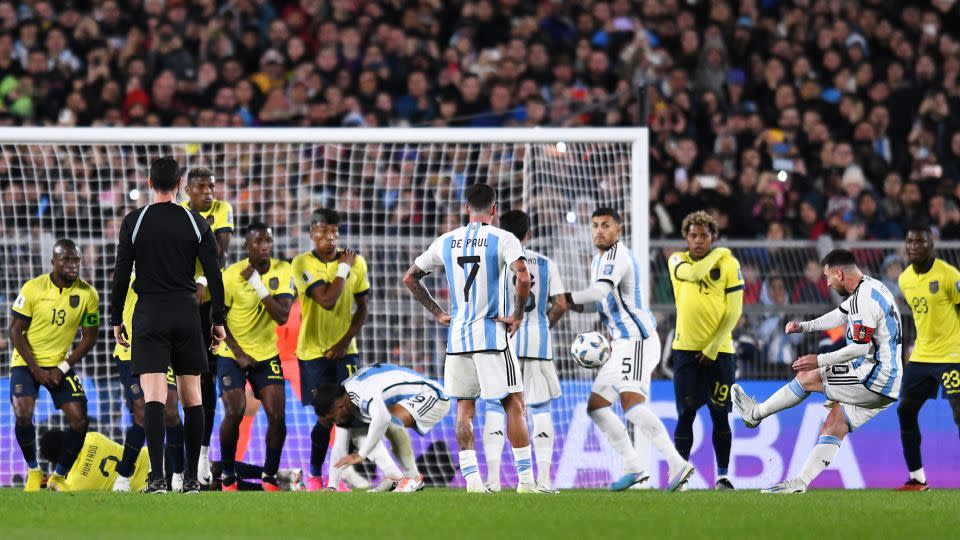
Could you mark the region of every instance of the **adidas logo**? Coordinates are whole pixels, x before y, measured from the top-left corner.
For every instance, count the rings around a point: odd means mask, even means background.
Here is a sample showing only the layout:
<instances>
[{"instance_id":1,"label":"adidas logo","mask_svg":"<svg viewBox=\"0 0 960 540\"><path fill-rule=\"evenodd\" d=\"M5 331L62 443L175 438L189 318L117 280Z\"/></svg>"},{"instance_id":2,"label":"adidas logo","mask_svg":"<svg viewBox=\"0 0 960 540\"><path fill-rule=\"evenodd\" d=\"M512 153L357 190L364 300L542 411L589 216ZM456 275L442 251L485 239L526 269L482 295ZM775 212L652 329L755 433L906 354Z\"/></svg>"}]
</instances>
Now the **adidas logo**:
<instances>
[{"instance_id":1,"label":"adidas logo","mask_svg":"<svg viewBox=\"0 0 960 540\"><path fill-rule=\"evenodd\" d=\"M504 435L503 431L499 430L498 431L490 432L490 435L495 435L504 436Z\"/></svg>"},{"instance_id":2,"label":"adidas logo","mask_svg":"<svg viewBox=\"0 0 960 540\"><path fill-rule=\"evenodd\" d=\"M545 432L541 432L534 437L537 438L541 438L548 439L551 437Z\"/></svg>"}]
</instances>

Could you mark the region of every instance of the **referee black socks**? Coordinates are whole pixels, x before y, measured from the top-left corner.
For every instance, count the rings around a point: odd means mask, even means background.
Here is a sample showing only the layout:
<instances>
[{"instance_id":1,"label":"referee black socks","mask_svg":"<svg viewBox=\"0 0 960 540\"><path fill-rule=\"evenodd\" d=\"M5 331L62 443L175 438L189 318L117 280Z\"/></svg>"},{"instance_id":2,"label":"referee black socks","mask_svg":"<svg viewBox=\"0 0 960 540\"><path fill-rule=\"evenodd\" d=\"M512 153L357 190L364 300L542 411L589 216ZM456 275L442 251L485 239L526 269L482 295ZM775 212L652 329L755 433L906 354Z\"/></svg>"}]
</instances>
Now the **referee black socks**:
<instances>
[{"instance_id":1,"label":"referee black socks","mask_svg":"<svg viewBox=\"0 0 960 540\"><path fill-rule=\"evenodd\" d=\"M146 441L150 460L151 470L154 474L162 476L164 461L164 445L165 433L164 410L164 403L159 401L149 401L145 403L144 418L144 428L146 436Z\"/></svg>"},{"instance_id":2,"label":"referee black socks","mask_svg":"<svg viewBox=\"0 0 960 540\"><path fill-rule=\"evenodd\" d=\"M202 404L189 407L184 407L184 438L187 455L187 460L186 467L184 474L184 479L196 479L197 475L200 452L204 429L205 417L204 410Z\"/></svg>"}]
</instances>

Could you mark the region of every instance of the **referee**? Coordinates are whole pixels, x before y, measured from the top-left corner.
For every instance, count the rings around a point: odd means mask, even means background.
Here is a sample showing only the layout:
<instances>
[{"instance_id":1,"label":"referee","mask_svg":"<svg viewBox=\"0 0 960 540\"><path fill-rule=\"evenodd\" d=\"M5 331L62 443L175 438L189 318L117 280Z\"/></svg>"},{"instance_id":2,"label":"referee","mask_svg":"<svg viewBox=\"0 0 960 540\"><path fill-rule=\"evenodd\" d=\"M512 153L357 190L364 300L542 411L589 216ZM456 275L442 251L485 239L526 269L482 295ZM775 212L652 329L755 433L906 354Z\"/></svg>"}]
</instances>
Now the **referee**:
<instances>
[{"instance_id":1,"label":"referee","mask_svg":"<svg viewBox=\"0 0 960 540\"><path fill-rule=\"evenodd\" d=\"M136 267L137 276L133 287L139 297L133 316L132 362L134 375L139 375L145 401L144 424L151 468L145 492L162 493L168 491L163 471L164 449L164 405L167 392L166 372L171 364L177 377L177 387L184 410L185 443L188 460L184 475L183 492L198 493L197 469L204 424L199 376L208 369L196 297L195 264L198 258L207 277L212 309L212 347L216 347L225 337L224 289L218 260L216 239L207 222L198 214L176 204L175 197L182 179L178 163L171 156L155 160L150 166L149 184L154 194L154 203L131 212L125 217L120 229L112 293L111 320L117 341L128 347L128 334L122 323L122 312L132 269Z\"/></svg>"}]
</instances>

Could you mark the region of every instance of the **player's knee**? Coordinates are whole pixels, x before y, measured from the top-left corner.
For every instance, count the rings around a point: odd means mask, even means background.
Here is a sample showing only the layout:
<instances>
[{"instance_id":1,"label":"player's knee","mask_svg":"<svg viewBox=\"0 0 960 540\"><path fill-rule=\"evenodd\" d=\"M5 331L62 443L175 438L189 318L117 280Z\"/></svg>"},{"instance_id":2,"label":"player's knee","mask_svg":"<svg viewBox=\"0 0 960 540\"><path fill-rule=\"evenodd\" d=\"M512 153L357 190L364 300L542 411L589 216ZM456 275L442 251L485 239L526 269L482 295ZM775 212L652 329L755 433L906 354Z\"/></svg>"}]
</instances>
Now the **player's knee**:
<instances>
[{"instance_id":1,"label":"player's knee","mask_svg":"<svg viewBox=\"0 0 960 540\"><path fill-rule=\"evenodd\" d=\"M282 408L279 410L266 411L267 420L269 424L276 426L285 426L285 412Z\"/></svg>"},{"instance_id":2,"label":"player's knee","mask_svg":"<svg viewBox=\"0 0 960 540\"><path fill-rule=\"evenodd\" d=\"M526 415L526 404L520 393L514 393L509 395L501 402L505 411L509 414L513 414Z\"/></svg>"},{"instance_id":3,"label":"player's knee","mask_svg":"<svg viewBox=\"0 0 960 540\"><path fill-rule=\"evenodd\" d=\"M919 407L917 407L913 400L906 399L908 400L902 400L898 403L897 410L897 414L901 421L912 417L916 417L919 412Z\"/></svg>"},{"instance_id":4,"label":"player's knee","mask_svg":"<svg viewBox=\"0 0 960 540\"><path fill-rule=\"evenodd\" d=\"M840 406L839 405L835 405L833 410L828 415L824 422L821 430L821 434L834 436L842 439L850 430L849 426Z\"/></svg>"}]
</instances>

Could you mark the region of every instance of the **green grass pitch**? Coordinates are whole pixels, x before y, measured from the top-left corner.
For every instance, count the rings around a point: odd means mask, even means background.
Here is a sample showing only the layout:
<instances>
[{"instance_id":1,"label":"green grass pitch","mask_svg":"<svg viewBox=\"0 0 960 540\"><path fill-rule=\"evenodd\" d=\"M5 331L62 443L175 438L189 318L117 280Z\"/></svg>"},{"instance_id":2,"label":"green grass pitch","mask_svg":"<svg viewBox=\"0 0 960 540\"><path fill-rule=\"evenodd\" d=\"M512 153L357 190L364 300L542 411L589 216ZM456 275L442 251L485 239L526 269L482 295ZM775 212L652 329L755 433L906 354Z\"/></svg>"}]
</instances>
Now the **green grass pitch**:
<instances>
[{"instance_id":1,"label":"green grass pitch","mask_svg":"<svg viewBox=\"0 0 960 540\"><path fill-rule=\"evenodd\" d=\"M925 493L898 493L890 491L815 491L793 496L773 496L750 492L691 492L671 494L659 492L633 491L615 494L597 491L566 491L554 496L514 494L469 495L460 491L434 489L411 495L354 493L204 493L198 496L95 493L26 493L10 490L0 490L0 538L39 540L92 538L121 540L156 538L171 540L227 538L232 539L305 538L370 539L411 538L474 539L545 539L690 538L701 539L752 538L884 539L948 537L956 533L960 491L933 491Z\"/></svg>"}]
</instances>

